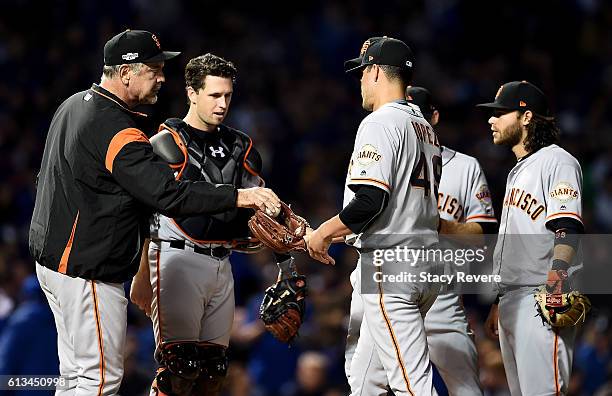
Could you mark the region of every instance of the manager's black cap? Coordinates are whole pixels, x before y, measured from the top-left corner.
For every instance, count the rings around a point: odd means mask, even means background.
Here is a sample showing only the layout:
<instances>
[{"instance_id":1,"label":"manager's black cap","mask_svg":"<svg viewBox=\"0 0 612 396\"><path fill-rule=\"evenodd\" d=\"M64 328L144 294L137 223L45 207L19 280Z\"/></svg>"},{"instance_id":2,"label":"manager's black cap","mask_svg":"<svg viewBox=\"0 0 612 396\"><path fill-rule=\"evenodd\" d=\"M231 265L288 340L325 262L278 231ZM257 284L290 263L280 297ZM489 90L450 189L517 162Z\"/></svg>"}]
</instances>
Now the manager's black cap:
<instances>
[{"instance_id":1,"label":"manager's black cap","mask_svg":"<svg viewBox=\"0 0 612 396\"><path fill-rule=\"evenodd\" d=\"M110 39L104 46L104 65L109 66L133 63L152 63L164 61L175 57L181 53L177 52L162 51L160 43L157 37L151 32L140 30L130 30L128 29Z\"/></svg>"},{"instance_id":2,"label":"manager's black cap","mask_svg":"<svg viewBox=\"0 0 612 396\"><path fill-rule=\"evenodd\" d=\"M548 106L547 99L544 93L536 86L524 80L510 82L503 85L498 90L494 101L490 103L478 104L477 107L480 107L512 111L517 110L525 111L529 110L542 116L547 116L549 111Z\"/></svg>"},{"instance_id":3,"label":"manager's black cap","mask_svg":"<svg viewBox=\"0 0 612 396\"><path fill-rule=\"evenodd\" d=\"M344 63L345 73L359 73L363 67L373 64L395 66L405 70L412 70L413 64L414 56L410 48L403 41L385 36L381 37L374 37L366 40L362 46L359 57L349 60Z\"/></svg>"},{"instance_id":4,"label":"manager's black cap","mask_svg":"<svg viewBox=\"0 0 612 396\"><path fill-rule=\"evenodd\" d=\"M436 109L431 93L426 89L422 87L413 86L409 86L406 90L406 98L408 101L417 105L426 119L430 119Z\"/></svg>"}]
</instances>

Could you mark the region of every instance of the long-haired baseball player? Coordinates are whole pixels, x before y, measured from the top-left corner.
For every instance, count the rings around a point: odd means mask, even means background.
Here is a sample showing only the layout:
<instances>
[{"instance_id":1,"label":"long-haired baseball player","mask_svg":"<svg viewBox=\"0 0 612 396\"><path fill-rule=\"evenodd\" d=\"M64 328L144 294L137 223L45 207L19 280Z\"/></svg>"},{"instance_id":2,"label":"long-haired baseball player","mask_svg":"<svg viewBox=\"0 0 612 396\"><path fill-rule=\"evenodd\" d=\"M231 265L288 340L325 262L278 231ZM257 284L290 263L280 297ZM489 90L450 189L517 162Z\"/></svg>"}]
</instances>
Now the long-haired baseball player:
<instances>
[{"instance_id":1,"label":"long-haired baseball player","mask_svg":"<svg viewBox=\"0 0 612 396\"><path fill-rule=\"evenodd\" d=\"M494 144L510 146L518 161L508 175L497 244L494 255L494 271L501 276L499 300L492 307L486 323L488 334L499 338L506 375L512 395L558 395L567 393L570 377L576 327L555 327L543 322L537 313L534 300L534 289L549 282L559 285L566 280L576 252L579 234L583 233L582 206L582 173L580 164L572 155L557 145L559 134L554 118L550 116L546 97L540 89L526 81L512 81L501 86L493 102L479 105L491 111L490 124Z\"/></svg>"}]
</instances>

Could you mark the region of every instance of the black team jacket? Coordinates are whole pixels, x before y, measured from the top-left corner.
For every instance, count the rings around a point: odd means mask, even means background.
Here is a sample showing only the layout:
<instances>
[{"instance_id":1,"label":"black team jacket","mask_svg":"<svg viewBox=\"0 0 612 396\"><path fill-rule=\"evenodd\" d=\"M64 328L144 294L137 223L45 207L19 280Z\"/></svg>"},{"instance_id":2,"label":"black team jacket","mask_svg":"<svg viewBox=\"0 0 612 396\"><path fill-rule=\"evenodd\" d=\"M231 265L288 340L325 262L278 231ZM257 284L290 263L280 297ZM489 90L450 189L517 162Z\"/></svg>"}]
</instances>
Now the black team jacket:
<instances>
[{"instance_id":1,"label":"black team jacket","mask_svg":"<svg viewBox=\"0 0 612 396\"><path fill-rule=\"evenodd\" d=\"M128 280L137 272L144 240L149 234L149 217L155 210L171 217L221 212L235 207L237 192L233 185L216 185L205 182L177 181L167 163L154 154L147 137L138 127L146 115L129 109L119 98L94 83L91 89L73 95L60 105L53 118L49 129L37 184L37 193L29 235L29 246L32 256L38 263L55 271L74 277L118 283Z\"/></svg>"}]
</instances>

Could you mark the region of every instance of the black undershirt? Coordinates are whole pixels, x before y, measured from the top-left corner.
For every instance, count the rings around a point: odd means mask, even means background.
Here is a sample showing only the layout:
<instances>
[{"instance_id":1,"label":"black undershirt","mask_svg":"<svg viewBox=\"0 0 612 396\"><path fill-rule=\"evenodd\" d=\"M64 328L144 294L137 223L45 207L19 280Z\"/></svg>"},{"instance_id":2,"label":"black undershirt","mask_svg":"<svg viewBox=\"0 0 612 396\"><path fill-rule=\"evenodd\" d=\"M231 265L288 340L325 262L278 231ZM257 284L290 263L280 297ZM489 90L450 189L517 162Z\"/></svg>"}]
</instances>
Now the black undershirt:
<instances>
[{"instance_id":1,"label":"black undershirt","mask_svg":"<svg viewBox=\"0 0 612 396\"><path fill-rule=\"evenodd\" d=\"M355 192L355 196L351 201L339 214L340 219L353 233L357 234L363 232L366 227L377 217L383 212L387 205L389 194L385 191L377 187L366 185L351 186Z\"/></svg>"}]
</instances>

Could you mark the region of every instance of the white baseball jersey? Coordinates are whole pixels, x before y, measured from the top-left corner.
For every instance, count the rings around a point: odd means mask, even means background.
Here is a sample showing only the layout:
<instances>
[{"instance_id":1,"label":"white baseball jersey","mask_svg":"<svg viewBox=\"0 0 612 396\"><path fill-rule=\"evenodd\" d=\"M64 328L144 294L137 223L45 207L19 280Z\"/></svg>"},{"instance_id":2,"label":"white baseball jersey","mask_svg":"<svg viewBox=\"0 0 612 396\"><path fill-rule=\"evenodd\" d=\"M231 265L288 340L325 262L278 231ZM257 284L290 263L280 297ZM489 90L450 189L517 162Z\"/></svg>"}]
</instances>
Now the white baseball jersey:
<instances>
[{"instance_id":1,"label":"white baseball jersey","mask_svg":"<svg viewBox=\"0 0 612 396\"><path fill-rule=\"evenodd\" d=\"M366 117L361 123L358 130L346 180L344 207L348 204L354 195L350 187L358 185L370 185L380 188L389 193L389 201L386 210L373 221L354 243L356 247L380 248L400 245L417 248L434 244L438 241L437 231L438 218L437 203L437 191L442 169L442 160L437 136L430 125L423 117L418 107L412 104L391 102L384 105ZM380 238L387 234L390 238Z\"/></svg>"},{"instance_id":2,"label":"white baseball jersey","mask_svg":"<svg viewBox=\"0 0 612 396\"><path fill-rule=\"evenodd\" d=\"M437 367L451 395L482 395L478 369L478 355L471 330L462 304L458 295L454 293L446 293L438 296L426 315L424 323L430 359ZM443 146L442 151L443 170L439 188L438 208L440 212L440 217L450 221L467 222L497 222L493 212L491 197L484 173L476 159ZM363 317L363 304L357 290L352 293L350 317L345 356L345 371L350 384L354 384L354 377L365 373L360 370L352 371L352 365ZM360 378L360 389L364 395L384 394L387 383L387 378L381 363L376 366L374 362L379 360L374 351L374 345L371 343L371 351L367 353L373 357L366 374L366 378ZM355 288L357 275L355 271L351 275L351 283Z\"/></svg>"},{"instance_id":3,"label":"white baseball jersey","mask_svg":"<svg viewBox=\"0 0 612 396\"><path fill-rule=\"evenodd\" d=\"M455 293L445 293L439 295L425 317L425 328L431 361L437 366L450 395L482 395L478 369L478 356L473 333L468 322L464 308L459 296ZM477 159L443 146L442 151L443 169L442 178L440 182L438 206L441 218L462 223L469 222L497 222L493 210L491 196L484 173Z\"/></svg>"},{"instance_id":4,"label":"white baseball jersey","mask_svg":"<svg viewBox=\"0 0 612 396\"><path fill-rule=\"evenodd\" d=\"M553 252L554 232L546 228L546 223L551 220L566 217L582 221L582 171L579 163L572 155L558 146L554 144L543 148L517 163L508 176L499 231L499 236L494 255L494 273L501 275L501 285L535 286L544 284L551 266Z\"/></svg>"},{"instance_id":5,"label":"white baseball jersey","mask_svg":"<svg viewBox=\"0 0 612 396\"><path fill-rule=\"evenodd\" d=\"M566 217L582 221L582 172L577 160L557 145L550 145L519 161L509 174L504 200L498 239L494 255L494 272L501 274L502 294L499 303L499 334L502 356L511 394L567 394L571 372L576 327L553 330L548 324L544 324L537 314L534 305L533 295L535 287L544 284L552 261L554 242L554 232L546 228L546 223L551 220Z\"/></svg>"},{"instance_id":6,"label":"white baseball jersey","mask_svg":"<svg viewBox=\"0 0 612 396\"><path fill-rule=\"evenodd\" d=\"M437 208L438 186L442 169L442 160L437 136L416 105L393 102L382 106L363 120L358 130L346 182L344 205L348 204L354 195L350 188L357 185L371 185L382 189L389 194L389 201L385 210L356 238L354 245L359 248L388 248L394 246L413 248L428 247L438 242L437 227L439 218ZM439 286L426 282L406 284L405 293L400 295L385 294L380 286L377 293L362 292L360 267L373 265L362 254L354 274L356 292L352 306L352 316L363 318L359 326L359 337L352 351L349 381L352 396L378 394L386 394L384 384L388 382L395 395L435 394L422 317L434 301ZM383 384L382 390L367 386L361 379ZM384 379L378 380L380 374Z\"/></svg>"},{"instance_id":7,"label":"white baseball jersey","mask_svg":"<svg viewBox=\"0 0 612 396\"><path fill-rule=\"evenodd\" d=\"M438 207L440 218L450 221L463 222L497 222L493 210L490 191L484 174L477 160L472 157L443 146L442 153L443 176L440 182L438 197Z\"/></svg>"}]
</instances>

